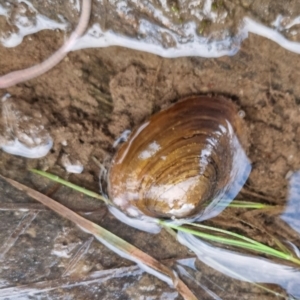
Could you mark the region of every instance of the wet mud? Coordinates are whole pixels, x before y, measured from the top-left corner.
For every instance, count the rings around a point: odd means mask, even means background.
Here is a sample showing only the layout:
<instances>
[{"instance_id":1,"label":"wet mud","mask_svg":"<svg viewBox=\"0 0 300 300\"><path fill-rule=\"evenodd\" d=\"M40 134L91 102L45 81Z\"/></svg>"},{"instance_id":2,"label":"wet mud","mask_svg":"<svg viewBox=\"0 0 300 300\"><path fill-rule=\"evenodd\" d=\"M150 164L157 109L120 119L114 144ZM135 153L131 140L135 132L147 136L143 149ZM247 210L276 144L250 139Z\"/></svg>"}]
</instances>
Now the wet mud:
<instances>
[{"instance_id":1,"label":"wet mud","mask_svg":"<svg viewBox=\"0 0 300 300\"><path fill-rule=\"evenodd\" d=\"M271 235L282 241L289 241L300 247L299 233L278 217L284 212L289 194L289 180L294 172L300 169L300 81L299 77L300 63L299 56L262 37L250 34L236 55L209 59L198 57L168 59L151 54L119 47L73 51L56 67L40 77L1 91L2 95L9 94L20 112L36 114L43 116L43 123L54 144L48 155L40 159L28 159L0 152L0 172L47 194L65 205L127 240L156 258L172 265L175 260L193 256L185 247L180 245L165 232L153 236L128 227L113 218L102 204L29 173L27 169L36 168L48 171L94 191L99 191L99 167L93 162L93 156L108 168L115 151L112 144L125 131L139 125L154 113L189 95L221 95L232 99L243 112L249 141L248 156L252 163L252 171L238 199L255 201L277 206L273 209L257 210L227 209L223 214L207 223L235 231L270 245L277 245ZM0 228L1 252L0 299L30 299L36 295L47 296L51 299L61 299L67 295L72 298L115 299L137 299L141 296L150 299L181 299L177 292L154 277L144 273L130 263L116 255L76 227L15 190L1 180L0 185ZM0 74L5 74L12 70L24 68L44 59L63 43L64 37L61 32L43 31L25 38L22 44L14 48L0 47ZM272 295L251 284L234 281L199 262L201 272L192 275L208 286L213 282L217 283L219 296L223 299L275 299ZM82 174L68 174L65 170L63 159L66 155L71 162L79 161L84 168ZM211 299L202 288L190 282L202 299ZM279 287L269 285L273 290L282 292ZM241 1L246 5L250 1Z\"/></svg>"}]
</instances>

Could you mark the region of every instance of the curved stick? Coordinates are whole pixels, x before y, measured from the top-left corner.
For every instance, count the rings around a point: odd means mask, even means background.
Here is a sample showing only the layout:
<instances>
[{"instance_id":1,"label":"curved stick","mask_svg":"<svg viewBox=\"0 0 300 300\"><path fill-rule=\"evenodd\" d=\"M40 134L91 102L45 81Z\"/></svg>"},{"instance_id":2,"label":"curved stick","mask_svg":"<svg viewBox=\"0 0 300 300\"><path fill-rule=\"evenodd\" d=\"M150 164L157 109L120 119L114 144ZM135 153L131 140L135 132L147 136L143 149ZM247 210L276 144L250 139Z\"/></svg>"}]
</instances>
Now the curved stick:
<instances>
[{"instance_id":1,"label":"curved stick","mask_svg":"<svg viewBox=\"0 0 300 300\"><path fill-rule=\"evenodd\" d=\"M62 47L55 52L47 59L43 62L23 70L14 71L5 75L0 77L0 88L7 88L17 84L21 82L26 81L33 78L43 74L52 68L62 60L72 48L76 41L85 31L89 21L91 12L91 6L92 0L82 0L82 6L80 18L77 26L74 32L73 31L68 40L64 43Z\"/></svg>"}]
</instances>

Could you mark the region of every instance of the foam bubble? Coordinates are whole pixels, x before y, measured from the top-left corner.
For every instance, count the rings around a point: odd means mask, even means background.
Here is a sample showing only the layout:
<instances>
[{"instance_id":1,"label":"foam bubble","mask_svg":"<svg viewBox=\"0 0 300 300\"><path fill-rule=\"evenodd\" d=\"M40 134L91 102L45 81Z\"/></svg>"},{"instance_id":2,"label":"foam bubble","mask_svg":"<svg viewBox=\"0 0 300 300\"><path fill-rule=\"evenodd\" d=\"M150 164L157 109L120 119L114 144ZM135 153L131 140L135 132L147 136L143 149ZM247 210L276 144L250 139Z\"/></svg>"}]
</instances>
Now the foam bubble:
<instances>
[{"instance_id":1,"label":"foam bubble","mask_svg":"<svg viewBox=\"0 0 300 300\"><path fill-rule=\"evenodd\" d=\"M4 35L0 36L0 41L2 45L9 48L18 46L22 42L24 37L38 32L47 29L54 30L58 29L66 31L69 25L61 18L61 22L58 22L47 17L39 13L29 1L23 1L26 5L23 10L22 10L17 14L15 16L12 23L17 29L16 31L12 31ZM7 19L11 19L12 12L12 8L6 8L0 4L0 15L4 15ZM30 11L30 18L26 14L26 10Z\"/></svg>"},{"instance_id":2,"label":"foam bubble","mask_svg":"<svg viewBox=\"0 0 300 300\"><path fill-rule=\"evenodd\" d=\"M175 47L169 48L165 48L157 42L146 39L144 40L132 38L120 35L110 30L104 32L98 23L93 24L92 26L85 35L78 39L72 50L77 50L87 48L99 48L111 46L120 46L133 49L151 53L164 57L172 58L173 57L195 56L210 57L218 57L226 55L235 55L239 49L241 37L237 37L236 39L232 39L229 35L223 39L215 41L196 35L196 24L192 22L186 25L186 28L194 37L192 42L183 44L177 43ZM146 35L148 34L155 35L155 33L149 31L159 31L158 27L143 19L140 23L140 31ZM175 34L168 33L175 38L177 38Z\"/></svg>"},{"instance_id":3,"label":"foam bubble","mask_svg":"<svg viewBox=\"0 0 300 300\"><path fill-rule=\"evenodd\" d=\"M257 22L245 16L244 21L244 26L243 30L247 33L253 33L262 36L271 40L275 42L281 46L282 47L292 52L299 54L300 52L300 43L298 42L290 41L277 31Z\"/></svg>"},{"instance_id":4,"label":"foam bubble","mask_svg":"<svg viewBox=\"0 0 300 300\"><path fill-rule=\"evenodd\" d=\"M84 168L82 164L77 160L73 162L72 163L68 155L64 154L62 158L62 163L68 173L73 173L78 174L82 173L82 172Z\"/></svg>"},{"instance_id":5,"label":"foam bubble","mask_svg":"<svg viewBox=\"0 0 300 300\"><path fill-rule=\"evenodd\" d=\"M259 19L255 20L246 15L235 22L228 22L228 11L224 8L215 9L212 0L188 2L188 5L181 5L180 9L169 5L166 1L160 1L160 5L153 6L151 2L133 1L129 2L123 1L111 2L105 10L101 8L103 4L99 4L98 10L93 12L94 22L84 36L78 39L72 50L113 46L119 46L152 53L164 57L198 56L205 57L218 57L226 55L233 55L239 51L242 41L247 38L250 32L270 39L286 49L296 53L300 53L300 42L291 41L282 34L287 33L292 35L295 30L289 30L296 25L300 24L300 16L292 18L278 14L270 24L261 24ZM5 16L17 30L2 34L0 41L5 47L13 47L22 42L24 36L46 29L54 30L58 29L66 31L69 25L65 18L61 17L59 21L53 20L48 16L40 14L30 1L17 1L24 6L23 10L13 13L13 6L6 3L0 4L0 15ZM75 11L79 11L81 4L79 0L69 0ZM205 25L205 20L209 20L214 26L205 33L201 32ZM104 10L109 21L110 27L102 28ZM240 25L233 29L233 23ZM31 12L28 15L24 9ZM181 13L186 17L181 19ZM124 26L120 27L120 21Z\"/></svg>"},{"instance_id":6,"label":"foam bubble","mask_svg":"<svg viewBox=\"0 0 300 300\"><path fill-rule=\"evenodd\" d=\"M115 207L109 205L109 209L110 213L114 215L117 219L126 224L130 226L149 233L156 234L160 232L161 231L161 227L157 224L157 220L154 218L149 217L145 216L144 215L142 219L137 219L129 217Z\"/></svg>"},{"instance_id":7,"label":"foam bubble","mask_svg":"<svg viewBox=\"0 0 300 300\"><path fill-rule=\"evenodd\" d=\"M47 121L37 111L33 111L32 107L28 103L18 101L18 100L11 98L9 94L7 94L2 97L1 105L2 113L0 120L1 129L0 144L0 149L10 154L21 156L28 158L40 158L48 154L53 145L53 141L48 132L45 128L44 123ZM33 113L34 117L31 116Z\"/></svg>"},{"instance_id":8,"label":"foam bubble","mask_svg":"<svg viewBox=\"0 0 300 300\"><path fill-rule=\"evenodd\" d=\"M28 158L36 159L39 158L46 156L52 147L53 143L52 139L50 139L44 144L39 145L31 148L22 143L17 139L12 140L14 141L9 141L4 145L2 145L2 149L3 151L13 155L16 155Z\"/></svg>"}]
</instances>

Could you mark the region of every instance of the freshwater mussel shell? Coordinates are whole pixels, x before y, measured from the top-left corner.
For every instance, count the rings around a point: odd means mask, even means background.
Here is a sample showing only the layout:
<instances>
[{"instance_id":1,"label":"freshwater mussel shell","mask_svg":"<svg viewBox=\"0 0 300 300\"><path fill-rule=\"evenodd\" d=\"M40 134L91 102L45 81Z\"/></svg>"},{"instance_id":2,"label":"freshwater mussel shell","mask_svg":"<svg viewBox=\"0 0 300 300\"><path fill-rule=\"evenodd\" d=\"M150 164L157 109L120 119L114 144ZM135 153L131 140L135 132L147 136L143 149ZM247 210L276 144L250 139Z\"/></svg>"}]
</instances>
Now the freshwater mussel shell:
<instances>
[{"instance_id":1,"label":"freshwater mussel shell","mask_svg":"<svg viewBox=\"0 0 300 300\"><path fill-rule=\"evenodd\" d=\"M125 143L121 145L112 162L108 176L108 193L111 200L127 215L138 218L143 215L158 218L187 218L198 219L205 214L210 217L215 215L225 207L217 209L221 201L229 202L235 197L250 172L249 162L239 141L243 134L243 122L238 114L236 106L232 101L222 97L194 96L182 100L167 109L155 114L147 121L135 129Z\"/></svg>"}]
</instances>

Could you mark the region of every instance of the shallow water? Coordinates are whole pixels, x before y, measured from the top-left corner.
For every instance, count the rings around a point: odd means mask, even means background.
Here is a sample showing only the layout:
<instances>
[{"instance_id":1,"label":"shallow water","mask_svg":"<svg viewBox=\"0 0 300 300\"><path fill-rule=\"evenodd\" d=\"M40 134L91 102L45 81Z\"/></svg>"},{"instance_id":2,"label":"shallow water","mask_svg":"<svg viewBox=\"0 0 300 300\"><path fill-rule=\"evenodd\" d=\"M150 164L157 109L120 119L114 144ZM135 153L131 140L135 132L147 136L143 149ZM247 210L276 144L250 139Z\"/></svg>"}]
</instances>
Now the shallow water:
<instances>
[{"instance_id":1,"label":"shallow water","mask_svg":"<svg viewBox=\"0 0 300 300\"><path fill-rule=\"evenodd\" d=\"M0 168L2 173L40 190L133 243L158 259L184 259L192 254L162 231L156 237L126 227L108 214L104 206L27 173L28 168L48 169L52 172L93 190L98 190L98 167L92 162L92 155L108 166L114 152L113 143L124 131L139 125L149 116L182 97L193 94L220 94L234 99L244 113L248 140L247 153L252 163L252 173L238 198L276 205L273 209L255 210L229 209L208 223L243 234L276 247L273 236L283 243L291 243L289 247L296 254L300 245L299 226L300 114L299 60L297 53L299 48L298 17L300 9L295 0L284 6L281 1L246 1L233 5L228 2L196 1L94 1L93 14L88 33L78 42L77 47L102 47L118 45L150 52L169 57L188 56L175 59L166 59L144 52L115 47L84 50L73 52L58 66L43 76L3 91L3 96L9 91L17 114L23 118L22 125L9 132L5 119L1 119L1 148L25 131L31 138L38 132L43 132L42 137L51 137L54 146L44 158L33 160L0 153ZM1 182L0 220L1 252L0 298L25 299L35 296L56 299L67 292L69 296L95 297L99 299L125 297L132 299L142 296L154 299L179 299L178 294L166 284L140 271L70 224ZM38 1L8 1L0 5L0 14L10 17L0 17L2 44L14 48L0 47L0 74L32 65L48 56L63 43L64 34L57 31L44 31L28 36L21 42L23 37L45 28L65 29L75 25L78 17L78 0L60 4L53 0L37 6ZM247 299L275 299L274 295L244 281L238 281L205 265L206 261L196 263L198 271L188 266L187 271L198 279L190 284L205 299ZM277 292L295 294L294 280L286 281L267 286ZM84 169L81 175L67 175L65 158L71 166L82 165ZM34 145L47 145L47 139L34 139ZM34 148L30 138L21 141L30 148ZM41 121L36 117L34 123L29 121L32 116L43 116ZM283 261L272 259L273 264L283 265ZM1 102L1 110L3 115L5 102Z\"/></svg>"}]
</instances>

